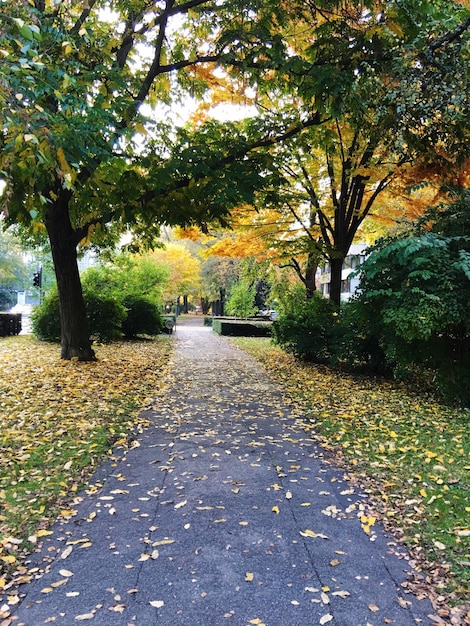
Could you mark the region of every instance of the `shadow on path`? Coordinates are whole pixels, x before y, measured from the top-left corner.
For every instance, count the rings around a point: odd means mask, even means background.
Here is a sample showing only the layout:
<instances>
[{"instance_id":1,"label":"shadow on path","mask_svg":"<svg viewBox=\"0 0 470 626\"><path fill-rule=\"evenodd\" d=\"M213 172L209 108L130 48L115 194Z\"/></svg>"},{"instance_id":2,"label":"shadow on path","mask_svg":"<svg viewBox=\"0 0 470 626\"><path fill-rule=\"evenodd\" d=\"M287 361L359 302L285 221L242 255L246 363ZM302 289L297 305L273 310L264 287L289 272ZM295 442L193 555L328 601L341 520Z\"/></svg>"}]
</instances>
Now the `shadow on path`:
<instances>
[{"instance_id":1,"label":"shadow on path","mask_svg":"<svg viewBox=\"0 0 470 626\"><path fill-rule=\"evenodd\" d=\"M70 626L82 621L107 626L250 626L310 626L329 623L333 626L430 625L431 603L404 594L400 584L405 581L408 564L404 551L376 525L365 533L360 517L367 514L366 499L325 462L322 451L302 430L300 417L283 400L280 390L254 360L202 325L204 320L196 318L177 319L170 391L145 413L151 424L121 459L103 465L96 474L94 486L77 505L77 514L69 521L57 523L29 567L38 566L39 579L19 589L24 596L17 609L15 625L37 626L47 623Z\"/></svg>"}]
</instances>

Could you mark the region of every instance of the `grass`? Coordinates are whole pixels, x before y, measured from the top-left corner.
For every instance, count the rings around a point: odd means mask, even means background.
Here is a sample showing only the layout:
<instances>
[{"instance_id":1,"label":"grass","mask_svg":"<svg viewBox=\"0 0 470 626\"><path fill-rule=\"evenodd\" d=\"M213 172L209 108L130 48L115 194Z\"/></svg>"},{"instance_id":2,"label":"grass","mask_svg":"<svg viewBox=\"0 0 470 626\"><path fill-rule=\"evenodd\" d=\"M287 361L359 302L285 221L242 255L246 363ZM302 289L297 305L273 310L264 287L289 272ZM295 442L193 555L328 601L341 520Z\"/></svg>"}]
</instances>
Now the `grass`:
<instances>
[{"instance_id":1,"label":"grass","mask_svg":"<svg viewBox=\"0 0 470 626\"><path fill-rule=\"evenodd\" d=\"M164 386L172 342L164 336L148 341L119 342L97 346L98 362L60 361L58 345L40 342L29 336L1 338L0 344L0 591L7 585L8 577L21 567L22 557L31 550L49 523L59 515L70 515L70 503L75 493L86 484L98 462L111 453L112 447L126 445L129 432L142 429L145 424L137 419L140 412Z\"/></svg>"},{"instance_id":2,"label":"grass","mask_svg":"<svg viewBox=\"0 0 470 626\"><path fill-rule=\"evenodd\" d=\"M469 486L470 464L469 410L452 409L422 396L396 382L346 374L299 361L272 344L269 339L236 338L231 340L262 363L274 378L283 384L294 402L299 403L305 416L305 428L325 447L333 451L335 458L369 493L378 515L388 528L408 546L414 559L437 594L453 605L465 605L470 600L470 495Z\"/></svg>"}]
</instances>

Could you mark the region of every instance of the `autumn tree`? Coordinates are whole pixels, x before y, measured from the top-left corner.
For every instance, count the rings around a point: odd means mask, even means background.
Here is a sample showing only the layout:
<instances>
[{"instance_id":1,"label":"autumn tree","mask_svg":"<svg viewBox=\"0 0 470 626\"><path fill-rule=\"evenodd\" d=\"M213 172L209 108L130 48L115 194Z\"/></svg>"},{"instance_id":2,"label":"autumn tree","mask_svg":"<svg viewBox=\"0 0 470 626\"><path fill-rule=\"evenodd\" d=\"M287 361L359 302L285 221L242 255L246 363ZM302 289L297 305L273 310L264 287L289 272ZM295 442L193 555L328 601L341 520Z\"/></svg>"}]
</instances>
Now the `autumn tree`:
<instances>
[{"instance_id":1,"label":"autumn tree","mask_svg":"<svg viewBox=\"0 0 470 626\"><path fill-rule=\"evenodd\" d=\"M130 225L140 241L150 242L158 233L160 223L204 223L228 212L237 199L234 190L247 175L252 191L265 168L265 157L246 159L246 136L228 146L228 152L214 154L210 162L190 146L165 166L174 136L166 123L156 121L155 107L202 95L208 82L188 70L199 65L236 62L248 41L270 41L271 16L277 2L227 0L219 5L207 0L136 0L132 2L93 0L85 4L74 0L64 3L36 0L28 3L9 0L1 5L0 47L2 51L2 73L0 79L0 104L2 112L2 132L0 136L0 172L5 185L1 199L7 224L19 224L30 230L45 230L50 241L60 300L62 343L61 358L95 359L88 333L77 262L77 245L113 243ZM256 33L234 39L231 34L254 28L249 16L256 17ZM207 173L219 169L223 174L204 190ZM231 167L234 171L232 183L228 184Z\"/></svg>"},{"instance_id":2,"label":"autumn tree","mask_svg":"<svg viewBox=\"0 0 470 626\"><path fill-rule=\"evenodd\" d=\"M327 259L331 267L331 299L339 305L343 262L354 239L365 220L383 199L403 194L405 183L432 180L442 184L446 178L457 178L469 156L468 125L468 44L469 14L460 3L423 1L418 3L386 2L291 2L279 30L290 44L286 60L253 55L245 60L244 70L251 78L250 87L257 90L258 105L263 109L290 107L306 117L317 112L322 122L269 147L272 159L271 168L277 171L280 183L258 196L253 226L261 228L270 247L277 247L281 259L295 270L310 297L315 289L315 271L320 260Z\"/></svg>"},{"instance_id":3,"label":"autumn tree","mask_svg":"<svg viewBox=\"0 0 470 626\"><path fill-rule=\"evenodd\" d=\"M163 290L163 298L165 302L178 302L181 296L186 303L189 296L195 297L199 294L201 265L199 258L191 253L182 243L173 243L165 243L163 247L155 249L148 257L151 261L164 269L168 272Z\"/></svg>"}]
</instances>

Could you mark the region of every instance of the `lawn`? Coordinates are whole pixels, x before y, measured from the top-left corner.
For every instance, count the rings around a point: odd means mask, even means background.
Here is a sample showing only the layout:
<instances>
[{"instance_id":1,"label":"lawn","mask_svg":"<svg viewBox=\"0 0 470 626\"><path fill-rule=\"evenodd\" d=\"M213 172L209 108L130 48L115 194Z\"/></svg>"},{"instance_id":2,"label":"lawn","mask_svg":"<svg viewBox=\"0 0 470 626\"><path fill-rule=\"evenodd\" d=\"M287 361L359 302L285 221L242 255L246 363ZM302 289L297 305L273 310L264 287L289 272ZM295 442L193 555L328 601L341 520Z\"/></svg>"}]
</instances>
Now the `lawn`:
<instances>
[{"instance_id":1,"label":"lawn","mask_svg":"<svg viewBox=\"0 0 470 626\"><path fill-rule=\"evenodd\" d=\"M470 595L470 493L469 489L470 459L469 427L470 411L449 408L394 381L349 375L296 360L266 339L236 338L231 341L252 355L266 367L273 378L283 384L293 402L301 406L305 429L326 448L332 451L335 459L357 483L362 485L370 495L378 516L395 535L408 546L417 566L423 571L422 582L434 590L435 597L453 605L469 604ZM453 621L457 624L470 623L466 621Z\"/></svg>"},{"instance_id":2,"label":"lawn","mask_svg":"<svg viewBox=\"0 0 470 626\"><path fill-rule=\"evenodd\" d=\"M61 515L66 517L72 514L74 494L86 484L98 462L112 453L112 448L133 445L129 434L145 427L145 423L138 420L138 415L164 387L172 343L166 335L147 341L118 342L97 346L98 362L60 361L60 350L58 345L38 341L29 336L0 338L0 591L7 585L12 573L21 576L25 569L21 564L23 555L32 549L52 520Z\"/></svg>"}]
</instances>

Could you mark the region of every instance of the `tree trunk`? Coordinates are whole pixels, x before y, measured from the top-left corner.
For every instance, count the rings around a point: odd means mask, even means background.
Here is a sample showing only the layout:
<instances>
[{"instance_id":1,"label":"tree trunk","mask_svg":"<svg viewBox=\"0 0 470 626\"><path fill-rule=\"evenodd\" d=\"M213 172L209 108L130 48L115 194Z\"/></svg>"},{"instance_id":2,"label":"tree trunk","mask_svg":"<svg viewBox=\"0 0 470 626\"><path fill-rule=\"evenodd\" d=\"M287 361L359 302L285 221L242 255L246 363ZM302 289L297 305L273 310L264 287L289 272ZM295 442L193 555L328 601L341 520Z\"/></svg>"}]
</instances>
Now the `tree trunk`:
<instances>
[{"instance_id":1,"label":"tree trunk","mask_svg":"<svg viewBox=\"0 0 470 626\"><path fill-rule=\"evenodd\" d=\"M311 299L313 297L316 290L316 274L318 265L317 261L317 257L314 253L309 253L307 264L305 272L305 278L304 282L306 289L306 293L307 299Z\"/></svg>"},{"instance_id":2,"label":"tree trunk","mask_svg":"<svg viewBox=\"0 0 470 626\"><path fill-rule=\"evenodd\" d=\"M341 289L342 277L343 257L338 258L334 258L330 259L330 269L331 273L330 282L330 300L339 308L341 301Z\"/></svg>"},{"instance_id":3,"label":"tree trunk","mask_svg":"<svg viewBox=\"0 0 470 626\"><path fill-rule=\"evenodd\" d=\"M91 361L96 360L95 354L91 346L85 307L77 262L76 235L70 221L68 206L70 194L62 189L56 201L49 206L45 222L50 242L58 290L60 310L61 338L61 359L69 359L76 358L81 361Z\"/></svg>"}]
</instances>

